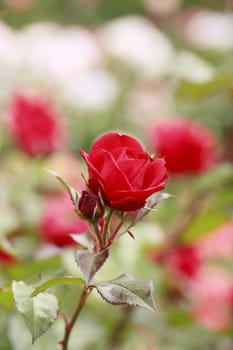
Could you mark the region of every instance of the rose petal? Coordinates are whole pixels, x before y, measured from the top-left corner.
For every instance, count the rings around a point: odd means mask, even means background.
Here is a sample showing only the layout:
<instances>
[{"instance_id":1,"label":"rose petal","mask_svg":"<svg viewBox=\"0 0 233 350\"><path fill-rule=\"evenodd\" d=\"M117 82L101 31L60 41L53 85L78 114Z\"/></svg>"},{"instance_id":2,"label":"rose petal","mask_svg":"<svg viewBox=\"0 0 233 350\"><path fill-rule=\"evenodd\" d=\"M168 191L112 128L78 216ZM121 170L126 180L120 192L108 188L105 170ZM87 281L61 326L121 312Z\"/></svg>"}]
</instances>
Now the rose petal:
<instances>
[{"instance_id":1,"label":"rose petal","mask_svg":"<svg viewBox=\"0 0 233 350\"><path fill-rule=\"evenodd\" d=\"M166 172L165 163L164 159L156 159L150 163L145 173L143 185L143 188L147 189L146 188L155 186L161 183L162 181L162 183L166 182L168 177L167 176Z\"/></svg>"},{"instance_id":2,"label":"rose petal","mask_svg":"<svg viewBox=\"0 0 233 350\"><path fill-rule=\"evenodd\" d=\"M145 205L145 200L136 200L134 199L136 198L128 196L130 197L125 197L121 199L117 200L114 200L110 202L111 207L117 210L122 211L134 211L143 208Z\"/></svg>"},{"instance_id":3,"label":"rose petal","mask_svg":"<svg viewBox=\"0 0 233 350\"><path fill-rule=\"evenodd\" d=\"M131 148L136 152L144 153L144 151L142 147L138 141L134 138L127 135L121 135L117 133L109 133L105 135L104 135L95 141L90 151L90 158L92 161L92 156L94 155L101 150L105 150L110 152L115 149L118 148L122 148L126 147L127 148Z\"/></svg>"},{"instance_id":4,"label":"rose petal","mask_svg":"<svg viewBox=\"0 0 233 350\"><path fill-rule=\"evenodd\" d=\"M113 158L111 154L106 151L102 151L102 156L104 160L103 162L103 166L101 170L101 178L106 189L110 189L108 190L112 192L113 188L114 192L120 190L124 190L128 191L131 190L131 186L125 174L123 173L115 159Z\"/></svg>"},{"instance_id":5,"label":"rose petal","mask_svg":"<svg viewBox=\"0 0 233 350\"><path fill-rule=\"evenodd\" d=\"M113 157L106 151L99 152L99 158L101 158L102 168L100 173L96 167L92 163L90 160L90 156L85 152L81 149L80 153L83 158L88 165L89 179L89 185L92 190L96 193L98 193L99 189L97 185L97 181L101 186L105 196L108 197L108 192L112 192L113 188L115 193L118 189L127 191L131 190L130 185L125 175L124 175Z\"/></svg>"},{"instance_id":6,"label":"rose petal","mask_svg":"<svg viewBox=\"0 0 233 350\"><path fill-rule=\"evenodd\" d=\"M134 189L135 185L136 187L142 187L144 177L141 171L145 166L146 161L143 159L144 160L136 159L127 159L118 162L119 167L126 176L129 182ZM135 181L136 183L135 179L137 176L137 179L139 174L139 182L138 186L136 186Z\"/></svg>"}]
</instances>

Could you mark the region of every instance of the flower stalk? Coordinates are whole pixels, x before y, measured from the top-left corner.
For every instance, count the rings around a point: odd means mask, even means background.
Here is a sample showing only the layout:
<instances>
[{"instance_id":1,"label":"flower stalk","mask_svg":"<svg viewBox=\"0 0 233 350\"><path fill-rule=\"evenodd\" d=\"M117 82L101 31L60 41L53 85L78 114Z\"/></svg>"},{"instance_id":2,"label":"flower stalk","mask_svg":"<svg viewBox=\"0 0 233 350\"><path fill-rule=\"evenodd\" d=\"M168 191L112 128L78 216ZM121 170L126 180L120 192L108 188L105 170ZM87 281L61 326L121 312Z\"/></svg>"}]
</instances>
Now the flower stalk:
<instances>
[{"instance_id":1,"label":"flower stalk","mask_svg":"<svg viewBox=\"0 0 233 350\"><path fill-rule=\"evenodd\" d=\"M68 350L68 344L72 330L80 314L80 313L84 306L93 288L85 286L84 287L80 297L79 302L75 311L70 322L66 324L64 337L62 341L60 343L62 347L62 350Z\"/></svg>"}]
</instances>

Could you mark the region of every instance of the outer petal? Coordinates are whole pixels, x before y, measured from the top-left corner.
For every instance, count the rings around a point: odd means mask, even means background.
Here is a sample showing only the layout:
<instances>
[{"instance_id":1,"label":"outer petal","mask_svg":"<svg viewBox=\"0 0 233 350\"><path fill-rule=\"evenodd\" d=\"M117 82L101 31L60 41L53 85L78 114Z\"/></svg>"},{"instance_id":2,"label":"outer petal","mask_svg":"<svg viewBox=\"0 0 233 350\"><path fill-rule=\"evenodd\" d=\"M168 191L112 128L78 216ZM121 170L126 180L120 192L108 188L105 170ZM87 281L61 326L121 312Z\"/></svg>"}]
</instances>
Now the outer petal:
<instances>
[{"instance_id":1,"label":"outer petal","mask_svg":"<svg viewBox=\"0 0 233 350\"><path fill-rule=\"evenodd\" d=\"M109 203L109 206L117 210L122 211L134 211L143 208L145 205L145 200L135 200L135 198L131 197L130 198L130 193L128 197L124 196L124 197L118 200L114 200Z\"/></svg>"},{"instance_id":2,"label":"outer petal","mask_svg":"<svg viewBox=\"0 0 233 350\"><path fill-rule=\"evenodd\" d=\"M119 167L118 164L111 154L106 151L101 152L101 154L103 158L103 166L100 172L101 173L101 177L104 188L104 190L107 190L111 192L115 192L119 190L123 190L127 191L131 190L131 187L126 176Z\"/></svg>"},{"instance_id":3,"label":"outer petal","mask_svg":"<svg viewBox=\"0 0 233 350\"><path fill-rule=\"evenodd\" d=\"M80 153L82 157L86 163L88 168L88 172L89 176L88 183L89 188L96 194L98 194L100 189L101 181L101 175L94 165L89 161L89 154L82 150L80 150Z\"/></svg>"},{"instance_id":4,"label":"outer petal","mask_svg":"<svg viewBox=\"0 0 233 350\"><path fill-rule=\"evenodd\" d=\"M143 147L141 145L136 139L127 135L121 135L117 133L109 133L104 135L95 141L90 151L90 155L91 159L95 154L101 150L105 150L110 152L115 149L118 148L131 148L136 152L144 153Z\"/></svg>"},{"instance_id":5,"label":"outer petal","mask_svg":"<svg viewBox=\"0 0 233 350\"><path fill-rule=\"evenodd\" d=\"M101 188L103 192L106 197L112 196L112 192L114 193L119 190L131 191L130 185L126 177L122 172L114 158L106 151L102 151L99 155L102 159L102 169L97 169L92 163L88 154L81 150L80 153L83 158L87 164L88 168L89 176L89 184L91 189L96 193L99 189L97 185L97 181Z\"/></svg>"},{"instance_id":6,"label":"outer petal","mask_svg":"<svg viewBox=\"0 0 233 350\"><path fill-rule=\"evenodd\" d=\"M165 160L163 159L156 159L149 164L147 169L145 173L143 184L143 188L146 189L149 187L153 187L156 186L162 182L162 183L167 181L168 178L166 172L165 164Z\"/></svg>"}]
</instances>

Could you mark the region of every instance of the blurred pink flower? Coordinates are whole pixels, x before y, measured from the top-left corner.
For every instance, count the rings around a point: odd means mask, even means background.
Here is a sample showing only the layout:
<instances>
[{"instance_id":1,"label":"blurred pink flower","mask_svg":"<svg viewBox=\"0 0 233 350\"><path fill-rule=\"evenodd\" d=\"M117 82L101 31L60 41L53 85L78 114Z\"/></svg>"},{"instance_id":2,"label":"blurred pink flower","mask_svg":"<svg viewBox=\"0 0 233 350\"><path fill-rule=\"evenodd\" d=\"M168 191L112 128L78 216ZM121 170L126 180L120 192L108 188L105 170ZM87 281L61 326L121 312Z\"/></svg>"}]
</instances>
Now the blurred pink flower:
<instances>
[{"instance_id":1,"label":"blurred pink flower","mask_svg":"<svg viewBox=\"0 0 233 350\"><path fill-rule=\"evenodd\" d=\"M231 275L230 275L224 270L214 267L203 267L199 272L195 279L191 281L189 288L189 292L192 304L191 308L191 312L195 320L212 331L221 331L228 328L232 325L232 319L233 305L232 301L233 289L233 280Z\"/></svg>"},{"instance_id":2,"label":"blurred pink flower","mask_svg":"<svg viewBox=\"0 0 233 350\"><path fill-rule=\"evenodd\" d=\"M164 157L166 162L166 167L170 173L178 175L184 175L195 174L203 172L210 168L213 164L216 158L215 150L214 147L216 142L213 133L205 127L187 120L177 119L161 121L152 126L149 132L149 137L150 143L157 157Z\"/></svg>"},{"instance_id":3,"label":"blurred pink flower","mask_svg":"<svg viewBox=\"0 0 233 350\"><path fill-rule=\"evenodd\" d=\"M60 148L64 142L64 131L62 128L60 117L54 109L51 104L39 97L35 97L17 94L13 98L10 107L9 117L7 121L7 125L13 137L20 149L32 157L48 155Z\"/></svg>"},{"instance_id":4,"label":"blurred pink flower","mask_svg":"<svg viewBox=\"0 0 233 350\"><path fill-rule=\"evenodd\" d=\"M69 246L75 244L73 240L70 236L71 233L80 234L85 233L87 229L85 222L78 217L75 213L72 206L71 201L67 193L62 193L58 194L52 195L48 197L45 203L44 211L39 225L39 234L41 235L42 239L48 242L60 247Z\"/></svg>"},{"instance_id":5,"label":"blurred pink flower","mask_svg":"<svg viewBox=\"0 0 233 350\"><path fill-rule=\"evenodd\" d=\"M196 245L198 249L199 255L201 259L220 258L231 258L233 255L233 221L229 221L229 222L222 225L199 240Z\"/></svg>"}]
</instances>

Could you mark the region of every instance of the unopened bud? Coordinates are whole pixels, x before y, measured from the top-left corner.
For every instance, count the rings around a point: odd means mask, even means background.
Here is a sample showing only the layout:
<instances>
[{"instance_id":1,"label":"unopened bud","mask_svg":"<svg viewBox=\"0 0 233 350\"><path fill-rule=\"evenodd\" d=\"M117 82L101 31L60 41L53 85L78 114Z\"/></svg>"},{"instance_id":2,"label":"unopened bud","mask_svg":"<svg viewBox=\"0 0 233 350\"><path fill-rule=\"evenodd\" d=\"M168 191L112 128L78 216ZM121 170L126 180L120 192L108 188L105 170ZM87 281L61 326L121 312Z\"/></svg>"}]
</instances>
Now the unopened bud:
<instances>
[{"instance_id":1,"label":"unopened bud","mask_svg":"<svg viewBox=\"0 0 233 350\"><path fill-rule=\"evenodd\" d=\"M78 208L83 217L89 220L94 220L98 219L103 216L104 212L104 206L101 201L98 195L96 195L93 193L85 191L82 191L81 197L80 197L78 205Z\"/></svg>"}]
</instances>

